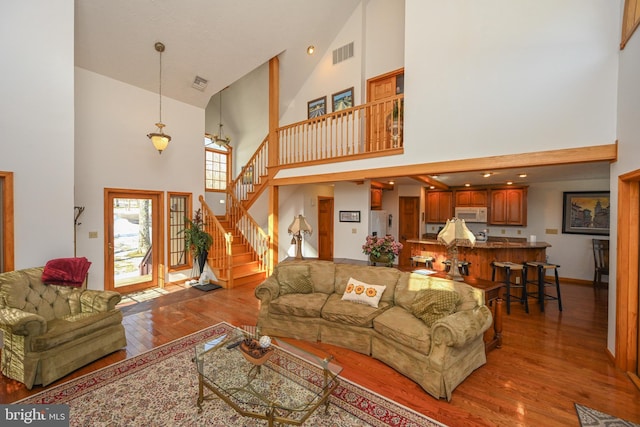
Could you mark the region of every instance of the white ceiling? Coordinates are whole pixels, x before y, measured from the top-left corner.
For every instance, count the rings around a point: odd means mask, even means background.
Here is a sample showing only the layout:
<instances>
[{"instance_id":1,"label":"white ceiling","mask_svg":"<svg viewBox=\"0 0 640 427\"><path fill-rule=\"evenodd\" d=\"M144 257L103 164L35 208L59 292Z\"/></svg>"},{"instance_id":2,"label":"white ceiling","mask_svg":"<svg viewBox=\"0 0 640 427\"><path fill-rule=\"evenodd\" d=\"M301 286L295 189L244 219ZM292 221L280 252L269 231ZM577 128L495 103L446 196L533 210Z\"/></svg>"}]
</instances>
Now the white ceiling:
<instances>
[{"instance_id":1,"label":"white ceiling","mask_svg":"<svg viewBox=\"0 0 640 427\"><path fill-rule=\"evenodd\" d=\"M75 65L153 92L158 92L159 55L154 48L155 41L164 42L166 49L162 56L163 68L163 95L204 109L213 95L280 53L286 52L287 66L298 71L288 77L287 86L291 92L297 90L356 7L360 0L324 0L320 2L307 0L75 0ZM204 92L191 88L196 75L209 80L208 85ZM295 95L282 89L281 102L285 103ZM317 48L314 56L306 55L306 47L312 44Z\"/></svg>"},{"instance_id":2,"label":"white ceiling","mask_svg":"<svg viewBox=\"0 0 640 427\"><path fill-rule=\"evenodd\" d=\"M204 109L213 95L279 54L283 68L297 70L286 75L287 85L280 85L280 98L282 105L287 105L357 6L360 0L225 0L75 0L75 65L152 92L158 92L159 57L153 46L159 40L167 46L163 56L163 95ZM609 178L609 163L602 163L529 168L527 178L517 178L521 170L492 171L496 174L486 180L477 172L441 175L437 180L449 186L461 186L468 182L476 185L497 184L512 180L516 183L526 183L563 180ZM208 85L203 92L191 87L196 75L208 79ZM306 54L308 44L317 47L313 57ZM417 182L408 178L397 178L396 182Z\"/></svg>"},{"instance_id":3,"label":"white ceiling","mask_svg":"<svg viewBox=\"0 0 640 427\"><path fill-rule=\"evenodd\" d=\"M468 183L475 186L484 185L503 185L510 181L514 184L527 185L534 183L578 180L601 179L609 179L610 171L610 162L594 162L592 163L584 163L564 165L529 167L510 169L478 171L442 174L438 175L435 180L449 187L460 187ZM415 185L417 181L406 176L394 179L385 178L379 181L386 182L392 180L398 184L410 184ZM493 173L489 178L482 177L485 172ZM525 172L527 177L518 177Z\"/></svg>"}]
</instances>

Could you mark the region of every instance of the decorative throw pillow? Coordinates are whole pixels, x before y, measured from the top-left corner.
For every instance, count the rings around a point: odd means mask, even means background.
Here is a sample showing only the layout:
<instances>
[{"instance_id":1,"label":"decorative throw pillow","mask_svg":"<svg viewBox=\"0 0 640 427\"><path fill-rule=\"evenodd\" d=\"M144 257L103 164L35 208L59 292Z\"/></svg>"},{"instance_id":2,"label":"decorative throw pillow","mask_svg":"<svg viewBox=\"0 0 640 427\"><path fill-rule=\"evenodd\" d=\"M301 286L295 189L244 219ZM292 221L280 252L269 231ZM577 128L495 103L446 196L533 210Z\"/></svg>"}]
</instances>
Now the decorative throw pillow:
<instances>
[{"instance_id":1,"label":"decorative throw pillow","mask_svg":"<svg viewBox=\"0 0 640 427\"><path fill-rule=\"evenodd\" d=\"M280 266L277 271L278 271L277 277L279 285L279 294L281 295L293 293L309 293L313 292L313 286L309 276L309 265L292 265L290 266Z\"/></svg>"},{"instance_id":2,"label":"decorative throw pillow","mask_svg":"<svg viewBox=\"0 0 640 427\"><path fill-rule=\"evenodd\" d=\"M377 308L380 300L386 288L386 286L368 284L352 278L350 278L347 284L342 300L365 304Z\"/></svg>"},{"instance_id":3,"label":"decorative throw pillow","mask_svg":"<svg viewBox=\"0 0 640 427\"><path fill-rule=\"evenodd\" d=\"M413 314L424 322L427 326L431 327L436 320L447 316L453 313L459 299L457 292L448 290L434 289L425 289L418 292L411 306L411 310Z\"/></svg>"}]
</instances>

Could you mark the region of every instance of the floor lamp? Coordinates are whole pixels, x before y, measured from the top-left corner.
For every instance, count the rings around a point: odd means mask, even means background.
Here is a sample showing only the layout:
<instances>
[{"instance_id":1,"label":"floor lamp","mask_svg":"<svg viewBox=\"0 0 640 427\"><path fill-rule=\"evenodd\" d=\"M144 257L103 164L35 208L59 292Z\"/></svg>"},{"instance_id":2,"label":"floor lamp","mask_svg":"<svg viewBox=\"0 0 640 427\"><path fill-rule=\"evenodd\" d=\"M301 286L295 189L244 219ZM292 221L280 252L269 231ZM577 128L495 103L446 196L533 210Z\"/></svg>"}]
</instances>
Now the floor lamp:
<instances>
[{"instance_id":1,"label":"floor lamp","mask_svg":"<svg viewBox=\"0 0 640 427\"><path fill-rule=\"evenodd\" d=\"M459 271L458 262L458 245L463 244L474 246L476 240L475 236L467 227L464 220L453 217L447 221L444 227L437 236L437 240L445 245L450 253L452 258L451 266L446 278L456 281L462 281L464 280Z\"/></svg>"},{"instance_id":2,"label":"floor lamp","mask_svg":"<svg viewBox=\"0 0 640 427\"><path fill-rule=\"evenodd\" d=\"M288 228L288 233L293 235L291 244L296 244L296 254L295 259L303 259L301 247L303 234L312 234L312 228L303 215L299 214L300 215L295 216L293 221Z\"/></svg>"}]
</instances>

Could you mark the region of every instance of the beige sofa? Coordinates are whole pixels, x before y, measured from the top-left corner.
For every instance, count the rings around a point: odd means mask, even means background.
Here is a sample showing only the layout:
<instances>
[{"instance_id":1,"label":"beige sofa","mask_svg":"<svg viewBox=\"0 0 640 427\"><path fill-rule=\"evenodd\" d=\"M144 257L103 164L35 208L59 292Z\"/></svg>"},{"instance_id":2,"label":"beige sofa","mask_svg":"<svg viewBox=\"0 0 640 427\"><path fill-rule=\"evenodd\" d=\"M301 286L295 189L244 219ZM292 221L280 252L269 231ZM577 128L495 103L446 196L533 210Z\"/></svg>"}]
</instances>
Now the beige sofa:
<instances>
[{"instance_id":1,"label":"beige sofa","mask_svg":"<svg viewBox=\"0 0 640 427\"><path fill-rule=\"evenodd\" d=\"M261 334L324 342L348 348L380 360L415 381L434 397L450 400L452 391L473 371L487 362L482 333L492 325L492 314L484 304L483 292L463 283L405 272L393 268L305 260L281 262L268 279L255 288L255 295L261 301L258 325ZM375 294L385 286L377 306L342 299L347 289L350 296L360 283L361 294Z\"/></svg>"},{"instance_id":2,"label":"beige sofa","mask_svg":"<svg viewBox=\"0 0 640 427\"><path fill-rule=\"evenodd\" d=\"M0 273L0 329L3 335L3 344L0 361L2 374L23 383L30 389L35 384L47 385L86 364L126 346L125 332L122 323L122 312L114 307L122 299L118 292L89 290L78 288L46 284L41 281L43 267Z\"/></svg>"}]
</instances>

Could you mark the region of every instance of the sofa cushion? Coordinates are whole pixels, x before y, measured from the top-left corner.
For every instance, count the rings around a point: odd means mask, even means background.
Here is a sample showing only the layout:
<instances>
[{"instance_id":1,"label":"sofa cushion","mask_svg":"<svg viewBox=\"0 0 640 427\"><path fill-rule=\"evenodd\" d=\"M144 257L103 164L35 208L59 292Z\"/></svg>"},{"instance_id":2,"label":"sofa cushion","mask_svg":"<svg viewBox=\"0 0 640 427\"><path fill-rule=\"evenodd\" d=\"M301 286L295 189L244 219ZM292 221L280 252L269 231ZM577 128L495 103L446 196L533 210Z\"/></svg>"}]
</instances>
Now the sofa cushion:
<instances>
[{"instance_id":1,"label":"sofa cushion","mask_svg":"<svg viewBox=\"0 0 640 427\"><path fill-rule=\"evenodd\" d=\"M320 318L322 309L329 295L322 293L296 294L292 293L278 297L270 302L269 309L270 314L315 318Z\"/></svg>"},{"instance_id":2,"label":"sofa cushion","mask_svg":"<svg viewBox=\"0 0 640 427\"><path fill-rule=\"evenodd\" d=\"M435 321L453 313L459 300L459 296L457 292L448 290L434 289L426 289L417 292L416 296L411 306L411 313L416 317L424 321L427 326L431 327Z\"/></svg>"},{"instance_id":3,"label":"sofa cushion","mask_svg":"<svg viewBox=\"0 0 640 427\"><path fill-rule=\"evenodd\" d=\"M54 319L48 322L48 328L46 333L33 338L31 344L31 351L40 352L59 346L65 343L104 329L112 325L119 325L122 321L122 314L120 310L113 310L108 312L94 313L83 313L67 316L61 319Z\"/></svg>"},{"instance_id":4,"label":"sofa cushion","mask_svg":"<svg viewBox=\"0 0 640 427\"><path fill-rule=\"evenodd\" d=\"M341 295L345 292L349 279L352 278L370 284L386 286L386 290L382 294L380 301L388 302L393 305L395 287L398 279L403 273L394 268L366 266L350 264L336 264L335 279L335 293Z\"/></svg>"},{"instance_id":5,"label":"sofa cushion","mask_svg":"<svg viewBox=\"0 0 640 427\"><path fill-rule=\"evenodd\" d=\"M376 317L373 322L374 330L389 339L404 345L426 355L429 354L431 345L431 329L421 320L417 318L409 312L402 308L395 306Z\"/></svg>"},{"instance_id":6,"label":"sofa cushion","mask_svg":"<svg viewBox=\"0 0 640 427\"><path fill-rule=\"evenodd\" d=\"M341 300L365 304L377 308L381 297L387 286L373 285L350 278Z\"/></svg>"},{"instance_id":7,"label":"sofa cushion","mask_svg":"<svg viewBox=\"0 0 640 427\"><path fill-rule=\"evenodd\" d=\"M277 278L279 286L279 294L282 295L293 293L312 293L312 284L309 277L309 266L302 264L284 264L277 269Z\"/></svg>"},{"instance_id":8,"label":"sofa cushion","mask_svg":"<svg viewBox=\"0 0 640 427\"><path fill-rule=\"evenodd\" d=\"M328 321L357 326L371 328L373 325L373 319L392 306L390 303L381 301L378 308L360 303L342 300L341 294L331 294L322 309L322 318Z\"/></svg>"}]
</instances>

